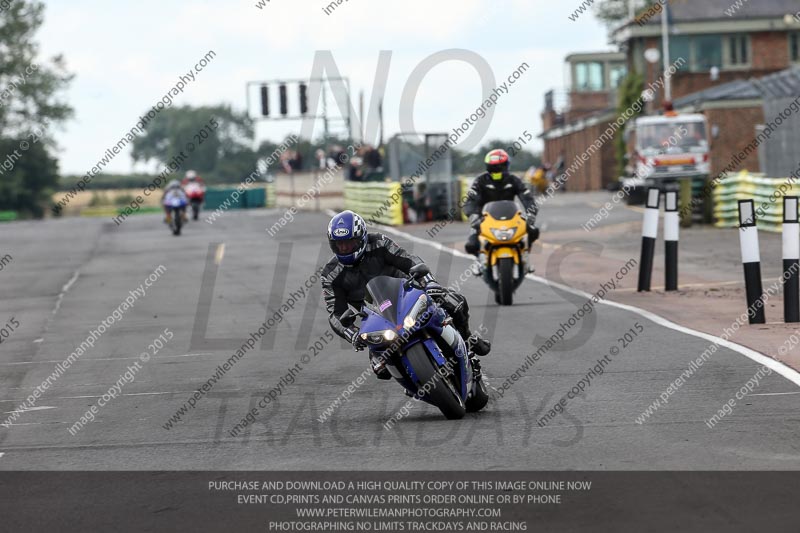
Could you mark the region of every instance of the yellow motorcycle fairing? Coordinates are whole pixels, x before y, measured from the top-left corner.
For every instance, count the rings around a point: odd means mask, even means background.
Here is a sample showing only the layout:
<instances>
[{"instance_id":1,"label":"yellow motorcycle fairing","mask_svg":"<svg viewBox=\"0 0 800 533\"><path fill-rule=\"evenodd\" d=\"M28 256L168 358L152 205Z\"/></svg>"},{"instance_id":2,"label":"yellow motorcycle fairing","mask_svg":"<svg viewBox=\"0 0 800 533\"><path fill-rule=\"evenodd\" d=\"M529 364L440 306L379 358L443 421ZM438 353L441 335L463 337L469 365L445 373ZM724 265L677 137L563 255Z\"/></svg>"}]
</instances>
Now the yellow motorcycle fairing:
<instances>
[{"instance_id":1,"label":"yellow motorcycle fairing","mask_svg":"<svg viewBox=\"0 0 800 533\"><path fill-rule=\"evenodd\" d=\"M525 247L522 242L527 234L526 223L515 203L511 201L490 202L485 206L483 212L484 217L480 227L480 238L483 244L482 249L487 249L487 266L494 267L501 258L512 258L516 265L523 260L521 254Z\"/></svg>"}]
</instances>

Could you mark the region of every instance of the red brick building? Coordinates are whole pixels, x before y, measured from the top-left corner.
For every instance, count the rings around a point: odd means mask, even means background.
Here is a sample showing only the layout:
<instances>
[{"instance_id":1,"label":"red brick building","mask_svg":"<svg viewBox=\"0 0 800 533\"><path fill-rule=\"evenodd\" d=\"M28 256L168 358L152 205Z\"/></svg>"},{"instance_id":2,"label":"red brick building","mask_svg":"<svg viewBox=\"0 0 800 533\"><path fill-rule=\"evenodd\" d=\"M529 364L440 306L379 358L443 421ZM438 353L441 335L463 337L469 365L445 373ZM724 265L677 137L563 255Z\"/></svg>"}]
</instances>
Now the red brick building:
<instances>
[{"instance_id":1,"label":"red brick building","mask_svg":"<svg viewBox=\"0 0 800 533\"><path fill-rule=\"evenodd\" d=\"M753 80L737 80L688 95L674 101L677 112L694 113L702 113L706 115L711 131L710 174L714 176L733 163L736 171L744 169L757 173L760 169L757 153L752 153L743 163L733 158L737 154L753 141L757 134L756 126L764 123L764 115L762 94Z\"/></svg>"},{"instance_id":2,"label":"red brick building","mask_svg":"<svg viewBox=\"0 0 800 533\"><path fill-rule=\"evenodd\" d=\"M800 64L800 2L796 0L752 0L733 10L732 0L670 0L670 53L666 63L673 64L682 57L680 66L672 79L672 98L679 110L703 112L707 115L715 136L712 142L712 173L729 164L731 155L753 140L756 126L765 120L760 96L749 81ZM544 160L553 164L563 156L567 167L581 157L602 131L617 120L614 82L625 70L643 73L646 87L661 80L664 71L661 31L661 14L653 12L650 18L646 9L612 32L612 39L619 47L621 56L610 54L573 54L567 58L571 75L568 102L564 109L557 109L552 92L547 98L542 116L544 127ZM600 188L617 179L613 143L607 143L569 176L566 188L570 190L591 190ZM659 87L645 112L656 113L662 106L665 92ZM663 60L655 64L644 60L647 49L657 49ZM755 154L741 165L751 170L758 170L759 164ZM623 57L624 66L619 65L619 57Z\"/></svg>"}]
</instances>

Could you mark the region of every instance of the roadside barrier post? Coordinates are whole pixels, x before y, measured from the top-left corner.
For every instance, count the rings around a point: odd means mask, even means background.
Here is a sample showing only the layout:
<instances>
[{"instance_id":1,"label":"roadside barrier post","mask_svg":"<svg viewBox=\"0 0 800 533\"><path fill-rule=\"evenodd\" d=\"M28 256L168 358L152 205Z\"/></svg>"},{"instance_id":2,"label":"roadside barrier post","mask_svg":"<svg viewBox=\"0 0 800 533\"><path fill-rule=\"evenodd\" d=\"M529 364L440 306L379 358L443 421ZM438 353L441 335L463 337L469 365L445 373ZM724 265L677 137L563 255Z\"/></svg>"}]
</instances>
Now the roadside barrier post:
<instances>
[{"instance_id":1,"label":"roadside barrier post","mask_svg":"<svg viewBox=\"0 0 800 533\"><path fill-rule=\"evenodd\" d=\"M763 302L763 294L760 263L759 241L753 200L738 200L741 254L744 271L749 323L754 324L762 324L766 323Z\"/></svg>"},{"instance_id":2,"label":"roadside barrier post","mask_svg":"<svg viewBox=\"0 0 800 533\"><path fill-rule=\"evenodd\" d=\"M650 291L655 247L658 231L660 196L660 190L657 188L648 188L646 207L643 221L642 236L642 241L638 287L637 292Z\"/></svg>"},{"instance_id":3,"label":"roadside barrier post","mask_svg":"<svg viewBox=\"0 0 800 533\"><path fill-rule=\"evenodd\" d=\"M680 219L678 211L678 195L677 191L666 191L665 196L664 236L665 242L665 291L674 291L678 290L678 250Z\"/></svg>"},{"instance_id":4,"label":"roadside barrier post","mask_svg":"<svg viewBox=\"0 0 800 533\"><path fill-rule=\"evenodd\" d=\"M798 196L788 196L783 198L783 221L782 232L783 254L784 288L784 321L788 323L800 322L800 224L798 220Z\"/></svg>"}]
</instances>

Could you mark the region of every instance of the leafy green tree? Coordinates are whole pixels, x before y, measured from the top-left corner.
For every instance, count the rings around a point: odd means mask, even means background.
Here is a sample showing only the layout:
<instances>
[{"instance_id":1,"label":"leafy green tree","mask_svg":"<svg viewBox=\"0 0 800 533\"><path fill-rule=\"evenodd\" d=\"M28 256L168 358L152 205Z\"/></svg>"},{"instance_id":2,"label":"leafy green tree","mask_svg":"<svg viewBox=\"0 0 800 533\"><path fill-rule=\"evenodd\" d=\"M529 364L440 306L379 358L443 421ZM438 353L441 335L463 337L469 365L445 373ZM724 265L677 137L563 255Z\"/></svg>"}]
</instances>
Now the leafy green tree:
<instances>
[{"instance_id":1,"label":"leafy green tree","mask_svg":"<svg viewBox=\"0 0 800 533\"><path fill-rule=\"evenodd\" d=\"M0 161L10 163L6 166L12 167L0 174L0 211L5 210L17 211L40 219L44 214L44 208L58 183L58 167L57 162L48 152L48 148L42 143L31 144L25 152L20 151L20 145L24 142L30 142L23 138L2 138L0 142Z\"/></svg>"},{"instance_id":2,"label":"leafy green tree","mask_svg":"<svg viewBox=\"0 0 800 533\"><path fill-rule=\"evenodd\" d=\"M632 70L623 80L619 87L618 98L617 117L622 116L629 109L635 109L634 105L637 101L641 101L642 95L644 88L644 79L642 75ZM627 152L626 140L624 135L625 125L617 131L614 141L618 175L624 175L626 164L625 156ZM640 114L644 106L641 104L639 113L634 113L625 123L631 120L635 120Z\"/></svg>"},{"instance_id":3,"label":"leafy green tree","mask_svg":"<svg viewBox=\"0 0 800 533\"><path fill-rule=\"evenodd\" d=\"M176 157L184 156L186 160L180 165L184 169L194 169L202 173L214 173L221 162L225 161L225 166L230 167L237 155L246 154L254 136L253 122L246 114L234 112L229 106L200 107L182 106L163 110L148 124L146 134L135 139L133 143L132 159L136 162L141 161L145 162L154 161L165 166Z\"/></svg>"},{"instance_id":4,"label":"leafy green tree","mask_svg":"<svg viewBox=\"0 0 800 533\"><path fill-rule=\"evenodd\" d=\"M458 174L478 174L485 171L485 166L484 159L487 152L496 149L501 149L508 150L513 146L514 140L492 140L477 149L477 151L466 153L457 150L453 150L453 164L454 172ZM537 166L541 164L541 158L530 151L525 149L508 151L511 157L511 171L518 173L522 173L532 166Z\"/></svg>"},{"instance_id":5,"label":"leafy green tree","mask_svg":"<svg viewBox=\"0 0 800 533\"><path fill-rule=\"evenodd\" d=\"M56 160L48 154L55 146L50 133L51 127L73 115L71 107L61 99L60 93L64 90L72 77L67 71L62 55L47 59L39 58L39 46L33 39L44 20L44 4L38 1L14 0L0 11L0 41L3 45L0 55L0 151L0 161L7 162L0 177L0 208L15 210L37 217L43 216L43 206L58 185L58 169Z\"/></svg>"},{"instance_id":6,"label":"leafy green tree","mask_svg":"<svg viewBox=\"0 0 800 533\"><path fill-rule=\"evenodd\" d=\"M644 8L655 3L655 0L602 0L596 4L595 11L596 17L610 29L616 28L629 18L629 5L632 1L636 14Z\"/></svg>"},{"instance_id":7,"label":"leafy green tree","mask_svg":"<svg viewBox=\"0 0 800 533\"><path fill-rule=\"evenodd\" d=\"M234 183L241 182L257 169L258 155L255 151L249 148L239 148L239 149L226 152L220 158L213 172L204 177L208 183Z\"/></svg>"}]
</instances>

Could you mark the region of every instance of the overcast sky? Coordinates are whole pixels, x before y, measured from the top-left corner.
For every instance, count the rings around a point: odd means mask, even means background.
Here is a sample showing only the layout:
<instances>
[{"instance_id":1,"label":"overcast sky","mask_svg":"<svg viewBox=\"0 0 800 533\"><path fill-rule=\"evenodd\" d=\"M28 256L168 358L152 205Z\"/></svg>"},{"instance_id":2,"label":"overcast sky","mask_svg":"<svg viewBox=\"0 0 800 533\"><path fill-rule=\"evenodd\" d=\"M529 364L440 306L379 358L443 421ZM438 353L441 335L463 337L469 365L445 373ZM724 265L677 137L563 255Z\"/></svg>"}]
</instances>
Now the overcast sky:
<instances>
[{"instance_id":1,"label":"overcast sky","mask_svg":"<svg viewBox=\"0 0 800 533\"><path fill-rule=\"evenodd\" d=\"M38 37L43 57L63 53L75 78L65 96L75 109L75 116L58 135L62 173L84 174L110 147L210 49L218 55L176 100L175 105L213 105L227 102L237 109L245 109L245 82L253 80L309 77L317 50L330 50L342 74L350 78L355 103L362 89L369 104L380 50L392 50L384 107L387 138L400 130L400 98L409 75L428 55L459 47L477 53L491 65L499 84L524 61L532 67L499 101L486 138L514 138L527 130L537 136L541 131L540 115L546 90L564 87L564 57L571 52L610 49L605 30L590 13L574 22L568 19L579 1L511 0L347 0L328 16L323 10L330 0L270 0L262 10L255 6L258 0L201 1L153 0L114 2L95 0L46 0L46 21ZM435 67L421 85L413 115L417 131L448 131L457 126L482 102L480 79L474 68L462 62L450 61ZM278 140L299 130L299 122L261 122L257 129L257 138ZM128 148L108 166L111 172L151 169L142 165L133 166ZM321 135L321 124L314 132Z\"/></svg>"}]
</instances>

